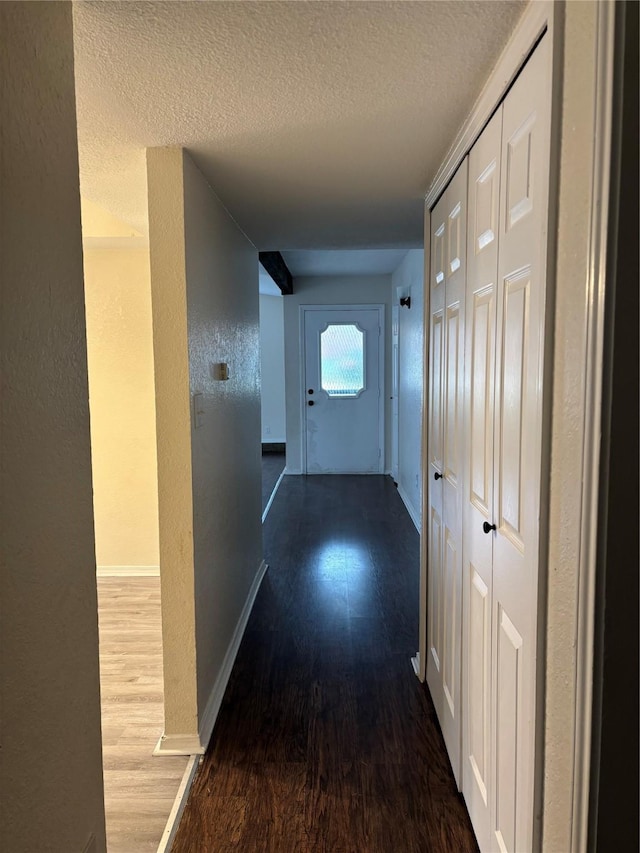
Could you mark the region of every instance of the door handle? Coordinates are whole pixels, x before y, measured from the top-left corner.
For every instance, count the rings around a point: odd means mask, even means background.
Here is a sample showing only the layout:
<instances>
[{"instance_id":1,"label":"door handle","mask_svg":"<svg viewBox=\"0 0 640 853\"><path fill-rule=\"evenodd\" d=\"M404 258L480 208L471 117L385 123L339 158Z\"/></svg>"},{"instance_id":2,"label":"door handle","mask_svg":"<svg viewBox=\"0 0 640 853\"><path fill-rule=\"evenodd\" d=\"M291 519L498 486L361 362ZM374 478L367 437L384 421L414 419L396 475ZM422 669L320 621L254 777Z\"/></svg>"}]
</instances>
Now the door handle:
<instances>
[{"instance_id":1,"label":"door handle","mask_svg":"<svg viewBox=\"0 0 640 853\"><path fill-rule=\"evenodd\" d=\"M495 531L497 528L495 524L490 524L486 521L484 522L483 523L483 530L485 534L489 534L491 531Z\"/></svg>"},{"instance_id":2,"label":"door handle","mask_svg":"<svg viewBox=\"0 0 640 853\"><path fill-rule=\"evenodd\" d=\"M443 475L440 473L436 471L434 474L434 480L436 481L440 479L442 479Z\"/></svg>"},{"instance_id":3,"label":"door handle","mask_svg":"<svg viewBox=\"0 0 640 853\"><path fill-rule=\"evenodd\" d=\"M315 405L313 400L309 400L311 401L308 401L308 405L311 406Z\"/></svg>"}]
</instances>

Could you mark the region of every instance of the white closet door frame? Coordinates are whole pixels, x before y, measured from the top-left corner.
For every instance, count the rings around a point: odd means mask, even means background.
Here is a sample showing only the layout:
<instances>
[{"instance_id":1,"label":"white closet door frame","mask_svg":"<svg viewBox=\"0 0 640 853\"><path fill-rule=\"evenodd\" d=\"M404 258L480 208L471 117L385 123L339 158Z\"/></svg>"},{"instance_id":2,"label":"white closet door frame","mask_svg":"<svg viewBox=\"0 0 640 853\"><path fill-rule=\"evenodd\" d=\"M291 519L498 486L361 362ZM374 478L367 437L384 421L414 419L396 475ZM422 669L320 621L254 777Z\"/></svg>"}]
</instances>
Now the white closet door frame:
<instances>
[{"instance_id":1,"label":"white closet door frame","mask_svg":"<svg viewBox=\"0 0 640 853\"><path fill-rule=\"evenodd\" d=\"M615 4L599 3L594 19L577 26L578 9L542 0L527 7L472 110L459 131L425 198L425 281L430 267L429 253L430 211L458 166L480 134L545 28L553 41L553 84L552 145L558 148L565 163L580 151L593 175L583 209L576 210L573 220L559 223L557 211L551 216L552 226L569 245L587 253L577 269L570 257L550 252L549 276L566 275L570 296L562 300L561 310L567 312L569 303L575 313L571 337L562 352L584 364L585 383L569 401L560 402L554 410L554 429L570 428L576 420L586 425L580 465L576 460L546 460L542 476L548 491L550 478L572 478L571 499L578 503L568 508L568 520L578 519L579 530L571 532L571 541L562 545L557 530L549 528L551 555L560 560L562 572L574 571L575 592L564 590L563 601L570 610L577 630L577 648L566 648L550 675L557 680L547 687L546 705L551 716L537 725L545 724L547 742L562 753L553 759L552 765L571 763L573 772L552 777L540 792L536 811L543 816L542 834L547 844L559 844L575 853L584 849L588 820L591 720L593 624L595 585L595 535L598 499L598 456L602 377L600 368L605 291L612 83L615 33ZM422 520L418 673L423 682L426 676L427 554L427 429L428 413L425 370L425 406L423 418L423 493ZM561 139L560 130L565 123L563 98L564 48L581 51L575 70L569 74L569 118L580 130L580 136ZM579 193L558 173L559 157L549 184L550 197L569 206ZM566 635L566 618L554 610L540 635L557 638ZM594 86L579 118L575 88L582 77ZM429 293L425 287L424 358L427 365ZM546 435L546 451L563 443ZM540 656L541 676L548 680L546 658ZM554 379L548 395L557 395L562 382ZM575 704L566 716L567 701ZM542 840L536 838L533 845L538 850ZM558 357L554 357L553 369L558 370Z\"/></svg>"},{"instance_id":2,"label":"white closet door frame","mask_svg":"<svg viewBox=\"0 0 640 853\"><path fill-rule=\"evenodd\" d=\"M432 227L431 211L462 161L480 135L543 33L547 31L555 46L554 25L558 10L553 0L540 0L528 5L472 110L457 136L444 162L438 171L425 199L424 246L425 255L424 278L424 322L423 353L425 366L429 366L430 340L430 291L427 285L430 280L431 268L430 244ZM427 570L429 549L428 528L429 488L431 477L429 465L428 427L429 419L429 371L425 368L423 380L422 478L423 482L420 593L420 611L418 665L418 674L421 681L426 681L427 664L428 578ZM554 56L554 85L560 78L559 60ZM552 194L555 190L555 186L550 188Z\"/></svg>"},{"instance_id":3,"label":"white closet door frame","mask_svg":"<svg viewBox=\"0 0 640 853\"><path fill-rule=\"evenodd\" d=\"M553 3L543 2L529 4L470 115L461 130L426 197L425 220L425 237L432 234L431 210L506 94L542 35L546 32L548 41L554 44L554 21L556 10ZM430 500L423 497L423 540L421 548L421 577L419 673L424 680L427 673L429 653L429 588L428 565L431 548L429 521ZM432 473L428 423L430 411L429 388L429 369L424 371L423 479L423 496L428 496ZM539 712L536 718L535 797L537 802L541 799L542 740L543 714ZM429 355L431 351L430 328L432 310L430 288L425 286L424 319L424 338L425 366L429 367ZM538 656L539 668L538 688L541 692L544 682L544 660L542 654ZM425 282L430 282L432 259L429 252L425 252ZM540 614L542 624L537 639L539 647L544 641L544 620ZM544 459L542 474L544 482L548 479L549 461ZM547 532L544 519L541 524L541 534ZM550 412L545 410L543 420L550 419ZM556 78L559 73L554 61L553 73ZM542 698L538 697L538 708L542 708ZM540 843L536 832L534 844ZM545 344L548 350L551 344L549 339ZM546 563L540 570L546 572ZM541 559L547 558L541 551Z\"/></svg>"}]
</instances>

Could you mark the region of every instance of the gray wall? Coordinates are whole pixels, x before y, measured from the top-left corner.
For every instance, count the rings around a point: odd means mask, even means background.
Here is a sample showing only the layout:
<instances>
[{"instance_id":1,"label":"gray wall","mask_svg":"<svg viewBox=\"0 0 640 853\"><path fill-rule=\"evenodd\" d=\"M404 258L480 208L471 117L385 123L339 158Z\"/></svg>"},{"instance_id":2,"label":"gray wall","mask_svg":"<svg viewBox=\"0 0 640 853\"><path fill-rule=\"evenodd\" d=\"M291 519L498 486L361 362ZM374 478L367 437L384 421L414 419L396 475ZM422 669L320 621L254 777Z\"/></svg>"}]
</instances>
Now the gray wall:
<instances>
[{"instance_id":1,"label":"gray wall","mask_svg":"<svg viewBox=\"0 0 640 853\"><path fill-rule=\"evenodd\" d=\"M231 218L189 156L184 157L184 187L189 369L191 393L203 393L203 426L192 433L193 510L198 698L198 712L201 719L262 558L261 495L261 425L259 323L258 252ZM222 382L213 378L212 365L227 361L231 379Z\"/></svg>"},{"instance_id":2,"label":"gray wall","mask_svg":"<svg viewBox=\"0 0 640 853\"><path fill-rule=\"evenodd\" d=\"M284 443L286 439L284 344L284 305L283 296L260 295L260 328L261 374L262 436L262 443Z\"/></svg>"},{"instance_id":3,"label":"gray wall","mask_svg":"<svg viewBox=\"0 0 640 853\"><path fill-rule=\"evenodd\" d=\"M0 3L2 101L1 110L0 208L2 407L1 519L2 577L0 625L2 726L0 737L0 846L8 853L31 853L48 850L80 853L94 835L97 851L105 850L100 721L97 609L79 187L76 132L71 3Z\"/></svg>"},{"instance_id":4,"label":"gray wall","mask_svg":"<svg viewBox=\"0 0 640 853\"><path fill-rule=\"evenodd\" d=\"M294 279L293 294L284 298L286 404L286 421L287 443L286 464L288 473L300 473L302 464L301 373L302 355L300 351L300 306L318 304L385 304L385 471L389 471L391 455L390 428L391 418L390 398L391 378L390 370L391 328L390 295L391 275L378 276L304 277Z\"/></svg>"},{"instance_id":5,"label":"gray wall","mask_svg":"<svg viewBox=\"0 0 640 853\"><path fill-rule=\"evenodd\" d=\"M228 669L223 665L262 561L258 253L232 219L187 153L179 148L160 148L147 151L156 409L165 698L165 735L162 748L191 752L206 744ZM216 366L228 362L230 380L219 381ZM194 416L194 395L198 395L199 425Z\"/></svg>"},{"instance_id":6,"label":"gray wall","mask_svg":"<svg viewBox=\"0 0 640 853\"><path fill-rule=\"evenodd\" d=\"M392 277L392 297L398 305L398 288L402 296L411 295L411 308L399 307L399 387L398 488L415 521L420 522L421 508L421 441L422 419L423 367L423 329L424 325L423 310L424 250L410 250Z\"/></svg>"}]
</instances>

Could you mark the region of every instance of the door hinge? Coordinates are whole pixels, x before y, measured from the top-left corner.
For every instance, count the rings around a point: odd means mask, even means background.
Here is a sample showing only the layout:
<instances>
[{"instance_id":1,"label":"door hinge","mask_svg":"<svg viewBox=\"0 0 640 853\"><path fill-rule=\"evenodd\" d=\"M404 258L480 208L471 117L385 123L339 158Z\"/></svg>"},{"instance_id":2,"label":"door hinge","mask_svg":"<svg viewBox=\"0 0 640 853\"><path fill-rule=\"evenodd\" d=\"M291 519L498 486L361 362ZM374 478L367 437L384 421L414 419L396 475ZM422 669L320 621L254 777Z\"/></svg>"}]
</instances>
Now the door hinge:
<instances>
[{"instance_id":1,"label":"door hinge","mask_svg":"<svg viewBox=\"0 0 640 853\"><path fill-rule=\"evenodd\" d=\"M378 451L378 457L380 460L382 453L381 448L379 448Z\"/></svg>"}]
</instances>

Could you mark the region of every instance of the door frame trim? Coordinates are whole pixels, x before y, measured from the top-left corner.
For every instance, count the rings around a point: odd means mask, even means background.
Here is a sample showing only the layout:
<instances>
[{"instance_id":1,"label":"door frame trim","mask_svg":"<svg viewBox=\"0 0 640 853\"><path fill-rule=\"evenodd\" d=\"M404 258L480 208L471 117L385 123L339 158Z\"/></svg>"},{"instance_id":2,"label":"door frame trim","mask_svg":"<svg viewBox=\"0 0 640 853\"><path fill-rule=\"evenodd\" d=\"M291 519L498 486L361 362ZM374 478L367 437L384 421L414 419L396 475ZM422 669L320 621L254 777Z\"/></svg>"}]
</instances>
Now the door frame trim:
<instances>
[{"instance_id":1,"label":"door frame trim","mask_svg":"<svg viewBox=\"0 0 640 853\"><path fill-rule=\"evenodd\" d=\"M603 397L603 358L606 314L605 293L607 286L607 261L611 167L611 137L615 60L615 3L599 3L598 7L594 64L596 73L593 147L592 151L593 167L589 209L590 213L588 259L588 279L586 283L584 313L586 334L585 371L586 378L582 401L583 407L584 441L582 463L582 478L580 548L578 571L578 584L576 653L573 812L571 851L575 853L587 849L589 824L589 807L591 772L591 747L593 715L593 681L600 466L602 401Z\"/></svg>"},{"instance_id":2,"label":"door frame trim","mask_svg":"<svg viewBox=\"0 0 640 853\"><path fill-rule=\"evenodd\" d=\"M324 311L343 311L376 310L378 314L378 321L380 330L379 339L378 365L379 377L378 422L378 437L380 453L378 469L378 474L383 474L385 470L385 334L385 305L381 303L371 304L307 304L299 306L300 357L301 365L300 375L301 379L300 394L301 440L301 450L302 474L307 476L306 405L306 316L307 312Z\"/></svg>"}]
</instances>

